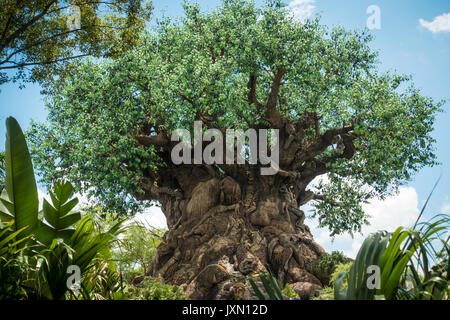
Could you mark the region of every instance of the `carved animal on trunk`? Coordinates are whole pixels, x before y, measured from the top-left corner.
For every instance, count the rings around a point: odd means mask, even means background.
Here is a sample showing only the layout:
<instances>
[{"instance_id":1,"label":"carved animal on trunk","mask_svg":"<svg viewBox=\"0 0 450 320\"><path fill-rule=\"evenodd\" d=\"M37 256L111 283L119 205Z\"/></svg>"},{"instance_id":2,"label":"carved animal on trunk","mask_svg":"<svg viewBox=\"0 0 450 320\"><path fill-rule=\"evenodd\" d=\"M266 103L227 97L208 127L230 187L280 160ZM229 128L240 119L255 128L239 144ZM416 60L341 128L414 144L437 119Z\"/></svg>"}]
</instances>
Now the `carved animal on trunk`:
<instances>
[{"instance_id":1,"label":"carved animal on trunk","mask_svg":"<svg viewBox=\"0 0 450 320\"><path fill-rule=\"evenodd\" d=\"M235 180L228 176L227 177L220 181L220 204L225 205L230 205L239 203L241 199L241 189L239 185Z\"/></svg>"},{"instance_id":2,"label":"carved animal on trunk","mask_svg":"<svg viewBox=\"0 0 450 320\"><path fill-rule=\"evenodd\" d=\"M296 227L303 225L305 217L304 212L297 207L299 207L291 188L285 185L282 185L279 192L282 200L283 200L282 205L282 211L285 215L291 224Z\"/></svg>"}]
</instances>

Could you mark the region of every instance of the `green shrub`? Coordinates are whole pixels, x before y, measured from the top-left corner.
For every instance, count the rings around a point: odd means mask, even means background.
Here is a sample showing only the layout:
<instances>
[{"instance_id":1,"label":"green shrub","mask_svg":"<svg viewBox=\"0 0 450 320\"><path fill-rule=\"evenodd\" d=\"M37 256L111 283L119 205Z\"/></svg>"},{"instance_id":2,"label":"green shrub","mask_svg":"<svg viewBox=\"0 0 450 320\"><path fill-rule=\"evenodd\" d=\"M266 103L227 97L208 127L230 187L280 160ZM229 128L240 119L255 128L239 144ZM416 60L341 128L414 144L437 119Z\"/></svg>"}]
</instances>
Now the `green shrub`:
<instances>
[{"instance_id":1,"label":"green shrub","mask_svg":"<svg viewBox=\"0 0 450 320\"><path fill-rule=\"evenodd\" d=\"M283 290L282 289L282 294L287 297L290 298L297 298L298 296L298 294L293 290L292 289L288 283L286 283L286 284Z\"/></svg>"},{"instance_id":2,"label":"green shrub","mask_svg":"<svg viewBox=\"0 0 450 320\"><path fill-rule=\"evenodd\" d=\"M2 282L0 296L5 298L16 299L28 298L39 299L67 299L70 291L66 282L69 276L67 272L69 266L74 265L79 266L81 279L90 279L87 275L91 273L102 259L110 258L109 250L117 235L122 232L121 223L117 223L105 232L98 232L90 215L81 219L81 213L71 211L78 203L77 198L73 198L74 189L70 183L62 181L55 182L50 193L50 201L44 200L42 212L39 214L38 192L31 160L23 133L17 121L10 116L6 121L7 135L4 167L6 184L0 195L0 219L2 226L0 233L0 270Z\"/></svg>"},{"instance_id":3,"label":"green shrub","mask_svg":"<svg viewBox=\"0 0 450 320\"><path fill-rule=\"evenodd\" d=\"M333 251L331 254L325 253L321 256L319 260L314 263L311 270L314 275L320 279L323 284L329 284L331 276L335 270L337 265L349 262L350 260L349 258L345 257L343 253L338 251Z\"/></svg>"},{"instance_id":4,"label":"green shrub","mask_svg":"<svg viewBox=\"0 0 450 320\"><path fill-rule=\"evenodd\" d=\"M349 262L345 263L340 263L336 265L330 277L330 286L327 286L319 292L319 296L312 299L315 300L334 300L334 290L333 285L336 280L341 273L345 272L349 272L352 265L352 262ZM349 286L348 285L347 281L342 282L342 288L345 289Z\"/></svg>"},{"instance_id":5,"label":"green shrub","mask_svg":"<svg viewBox=\"0 0 450 320\"><path fill-rule=\"evenodd\" d=\"M440 263L434 271L429 265L438 258L433 244L439 240L443 242L444 248L448 248L448 238L443 240L450 227L450 218L446 216L431 222L418 224L413 228L398 227L393 233L380 232L370 235L364 242L349 272L345 272L339 275L334 284L335 294L335 300L371 300L375 299L398 300L447 300L450 292L450 280L447 273L441 272ZM367 268L372 265L378 266L380 270L380 289L369 289L367 285ZM344 286L345 282L348 282L348 286Z\"/></svg>"},{"instance_id":6,"label":"green shrub","mask_svg":"<svg viewBox=\"0 0 450 320\"><path fill-rule=\"evenodd\" d=\"M345 272L349 272L353 264L352 262L348 262L346 263L342 263L337 265L334 272L332 273L330 281L331 287L333 287L334 283L341 273ZM348 287L348 283L347 281L343 281L342 284L342 289L346 289Z\"/></svg>"},{"instance_id":7,"label":"green shrub","mask_svg":"<svg viewBox=\"0 0 450 320\"><path fill-rule=\"evenodd\" d=\"M127 291L128 295L128 299L133 300L188 300L183 291L180 287L168 285L163 284L150 277L146 277L140 285L139 287L128 285L125 291Z\"/></svg>"},{"instance_id":8,"label":"green shrub","mask_svg":"<svg viewBox=\"0 0 450 320\"><path fill-rule=\"evenodd\" d=\"M113 260L115 261L124 279L129 282L137 276L143 275L147 272L152 261L156 253L156 249L161 242L164 234L167 231L163 229L153 229L137 222L134 222L126 228L125 232L112 251Z\"/></svg>"}]
</instances>

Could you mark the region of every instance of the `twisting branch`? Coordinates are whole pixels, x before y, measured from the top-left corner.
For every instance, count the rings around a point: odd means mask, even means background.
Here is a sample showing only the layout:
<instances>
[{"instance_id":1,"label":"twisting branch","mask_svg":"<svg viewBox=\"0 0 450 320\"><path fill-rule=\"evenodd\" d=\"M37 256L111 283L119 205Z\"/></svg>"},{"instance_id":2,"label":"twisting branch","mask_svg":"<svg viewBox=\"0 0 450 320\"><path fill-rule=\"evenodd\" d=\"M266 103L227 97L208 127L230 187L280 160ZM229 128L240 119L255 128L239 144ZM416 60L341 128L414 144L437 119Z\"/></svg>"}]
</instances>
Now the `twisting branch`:
<instances>
[{"instance_id":1,"label":"twisting branch","mask_svg":"<svg viewBox=\"0 0 450 320\"><path fill-rule=\"evenodd\" d=\"M250 74L248 85L249 92L248 93L248 100L250 104L254 104L259 108L263 107L262 106L262 105L257 99L256 95L257 77L253 72L252 74Z\"/></svg>"},{"instance_id":2,"label":"twisting branch","mask_svg":"<svg viewBox=\"0 0 450 320\"><path fill-rule=\"evenodd\" d=\"M138 135L135 137L139 144L148 147L153 145L154 146L164 147L169 145L171 143L170 142L166 135L161 133L154 136L142 135Z\"/></svg>"},{"instance_id":3,"label":"twisting branch","mask_svg":"<svg viewBox=\"0 0 450 320\"><path fill-rule=\"evenodd\" d=\"M286 70L283 68L278 68L275 73L273 81L269 95L266 105L266 119L270 124L276 128L281 128L281 116L279 110L276 109L280 88L283 76L286 74Z\"/></svg>"}]
</instances>

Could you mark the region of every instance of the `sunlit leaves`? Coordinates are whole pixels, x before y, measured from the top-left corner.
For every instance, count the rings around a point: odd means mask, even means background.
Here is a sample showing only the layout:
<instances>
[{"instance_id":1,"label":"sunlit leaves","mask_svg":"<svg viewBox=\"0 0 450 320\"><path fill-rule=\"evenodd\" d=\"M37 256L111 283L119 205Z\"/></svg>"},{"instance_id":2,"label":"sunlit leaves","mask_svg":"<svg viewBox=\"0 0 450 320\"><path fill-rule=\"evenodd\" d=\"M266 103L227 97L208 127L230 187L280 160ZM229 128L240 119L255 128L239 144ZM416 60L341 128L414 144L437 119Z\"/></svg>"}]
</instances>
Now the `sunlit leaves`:
<instances>
[{"instance_id":1,"label":"sunlit leaves","mask_svg":"<svg viewBox=\"0 0 450 320\"><path fill-rule=\"evenodd\" d=\"M63 176L79 182L77 187L116 207L136 208L137 202L131 196L144 193L138 182L143 176L158 176L158 169L169 161L160 157L157 148L144 148L136 143L135 134L151 135L160 132L170 135L175 128L191 128L194 120L203 119L208 128L246 128L267 123L264 110L277 68L286 69L277 99L277 107L283 117L299 121L304 120L305 112L317 114L319 120L318 133L322 134L330 129L352 126L350 134L354 139L355 151L351 159L340 157L343 153L342 146L331 146L322 154L316 156L316 160L326 155L326 167L333 178L319 190L325 199L334 199L335 203L326 201L317 206L319 220L335 234L349 230L356 233L367 219L360 206L371 196L383 196L406 181L423 166L436 164L432 132L435 115L443 105L423 96L411 83L408 76L377 72L377 53L370 48L371 35L367 32L346 31L341 27L330 29L320 26L318 19L299 23L291 18L279 1L269 1L259 9L252 1L230 0L211 12L203 13L197 4L185 3L185 16L179 19L163 18L158 20L153 30L142 35L142 43L120 57L107 62L87 62L81 65L48 100L49 124L34 124L29 133L37 166L43 174L44 181ZM249 100L249 76L256 78L254 97L259 104ZM306 128L304 140L313 139L317 130Z\"/></svg>"}]
</instances>

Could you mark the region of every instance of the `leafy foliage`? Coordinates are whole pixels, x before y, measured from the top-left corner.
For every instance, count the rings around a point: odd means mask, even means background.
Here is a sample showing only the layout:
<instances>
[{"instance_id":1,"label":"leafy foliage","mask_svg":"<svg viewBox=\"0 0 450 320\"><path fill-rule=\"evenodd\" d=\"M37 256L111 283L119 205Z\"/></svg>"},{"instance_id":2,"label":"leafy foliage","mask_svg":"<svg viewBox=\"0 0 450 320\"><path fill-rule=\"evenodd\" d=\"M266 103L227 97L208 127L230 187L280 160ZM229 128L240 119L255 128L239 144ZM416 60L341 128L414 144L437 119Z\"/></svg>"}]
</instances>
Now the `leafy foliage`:
<instances>
[{"instance_id":1,"label":"leafy foliage","mask_svg":"<svg viewBox=\"0 0 450 320\"><path fill-rule=\"evenodd\" d=\"M317 297L313 297L312 300L334 300L334 284L337 279L341 274L345 272L346 273L350 272L351 267L353 263L351 262L347 262L349 263L341 263L336 265L334 271L331 275L329 283L330 283L330 286L326 286L319 292L319 296ZM340 288L343 290L348 288L348 283L345 278L342 283Z\"/></svg>"},{"instance_id":2,"label":"leafy foliage","mask_svg":"<svg viewBox=\"0 0 450 320\"><path fill-rule=\"evenodd\" d=\"M440 264L436 264L435 269L430 269L430 262L436 259L436 252L433 241L442 241L444 250L448 250L448 238L443 238L450 226L450 218L446 216L429 223L418 224L414 229L399 227L391 234L380 232L369 236L364 242L353 265L348 273L341 273L334 283L335 299L361 300L369 300L381 298L389 300L418 299L431 299L444 300L448 299L450 287L449 274L442 270L438 272ZM366 284L367 278L366 270L369 265L379 266L381 273L380 289L374 290L369 290ZM343 290L343 281L348 281L348 288ZM445 264L445 259L439 262Z\"/></svg>"},{"instance_id":3,"label":"leafy foliage","mask_svg":"<svg viewBox=\"0 0 450 320\"><path fill-rule=\"evenodd\" d=\"M73 194L73 186L68 182L60 181L62 182L55 182L53 191L49 191L50 198L53 200L51 205L45 198L43 204L43 214L45 219L45 223L41 223L40 229L38 233L40 240L46 243L51 242L51 239L61 238L68 242L75 230L72 226L82 218L79 212L72 212L72 210L78 203L78 199L76 198L69 200Z\"/></svg>"},{"instance_id":4,"label":"leafy foliage","mask_svg":"<svg viewBox=\"0 0 450 320\"><path fill-rule=\"evenodd\" d=\"M380 73L377 69L377 53L370 49L371 36L365 32L351 32L339 27L330 30L319 25L318 19L296 23L279 1L268 1L260 9L252 1L230 0L211 12L202 13L198 4L184 3L185 18L159 20L154 30L143 35L142 43L118 58L102 63L84 62L62 86L54 91L48 104L49 118L46 124L34 123L29 132L35 163L46 183L62 177L78 182L76 188L91 193L107 207L127 213L138 208L142 200L158 200L159 187L169 188L170 174L175 168L170 160L170 135L176 128L192 128L193 120L203 120L204 127L221 129L276 128L284 129L287 122L296 128L291 139L298 146L290 151L282 150L282 159L294 159L280 168L303 179L300 185L307 186L317 175L328 174L329 178L314 198L316 213L321 227L328 227L333 235L359 231L368 218L361 206L368 198L385 196L410 179L415 172L424 166L436 164L432 132L435 116L442 104L422 95L411 83L409 77L392 73ZM227 170L226 165L218 169Z\"/></svg>"},{"instance_id":5,"label":"leafy foliage","mask_svg":"<svg viewBox=\"0 0 450 320\"><path fill-rule=\"evenodd\" d=\"M162 229L152 229L138 222L134 222L126 228L126 230L121 238L117 243L112 253L113 260L115 261L125 280L130 281L137 275L143 275L149 270L149 265L153 259L156 253L156 249L161 242L163 236L166 230Z\"/></svg>"},{"instance_id":6,"label":"leafy foliage","mask_svg":"<svg viewBox=\"0 0 450 320\"><path fill-rule=\"evenodd\" d=\"M50 195L52 203L44 202L43 214L45 221L38 220L37 190L34 178L34 173L24 136L16 120L10 117L6 121L7 127L6 150L6 186L2 193L0 211L1 224L0 237L0 271L2 275L2 290L0 294L15 299L31 297L42 299L65 299L68 292L66 281L68 277L67 272L69 266L74 265L79 267L81 276L86 278L91 269L98 268L99 258L105 260L110 258L109 248L116 237L121 231L121 222L117 223L105 232L99 232L95 229L93 221L89 215L81 219L81 215L71 211L79 200L69 198L73 195L73 188L69 182L56 182ZM76 224L76 228L70 228Z\"/></svg>"},{"instance_id":7,"label":"leafy foliage","mask_svg":"<svg viewBox=\"0 0 450 320\"><path fill-rule=\"evenodd\" d=\"M128 299L133 300L187 300L183 290L179 287L175 286L165 285L155 280L150 277L146 277L139 287L128 286L126 290L128 293Z\"/></svg>"},{"instance_id":8,"label":"leafy foliage","mask_svg":"<svg viewBox=\"0 0 450 320\"><path fill-rule=\"evenodd\" d=\"M11 117L6 118L6 127L7 131L6 140L5 164L6 178L5 187L0 196L0 217L2 221L7 221L14 220L14 227L16 231L21 229L27 227L20 235L25 236L32 234L38 223L38 196L33 167L24 135L17 121Z\"/></svg>"},{"instance_id":9,"label":"leafy foliage","mask_svg":"<svg viewBox=\"0 0 450 320\"><path fill-rule=\"evenodd\" d=\"M89 55L96 57L109 57L117 55L135 45L139 40L138 34L150 17L152 9L151 2L131 0L117 0L105 2L76 0L72 1L20 1L0 0L0 7L0 74L0 84L9 81L39 81L45 84L58 77L63 77L71 73L81 58ZM71 5L76 6L80 14L79 19L80 25L70 26L69 21L74 12L70 12ZM12 75L5 71L12 70L17 71Z\"/></svg>"},{"instance_id":10,"label":"leafy foliage","mask_svg":"<svg viewBox=\"0 0 450 320\"><path fill-rule=\"evenodd\" d=\"M22 237L17 241L18 236L26 227L20 230L14 231L14 221L6 223L0 221L0 278L2 279L0 283L0 300L6 300L19 299L27 295L26 280L29 267L26 261L22 258L21 253L26 247L18 245L27 239L27 237Z\"/></svg>"},{"instance_id":11,"label":"leafy foliage","mask_svg":"<svg viewBox=\"0 0 450 320\"><path fill-rule=\"evenodd\" d=\"M319 279L327 279L326 283L330 278L339 264L343 264L349 262L350 259L346 258L342 252L337 251L333 251L331 254L325 253L321 256L319 260L314 263L311 270Z\"/></svg>"},{"instance_id":12,"label":"leafy foliage","mask_svg":"<svg viewBox=\"0 0 450 320\"><path fill-rule=\"evenodd\" d=\"M345 299L350 300L368 300L373 299L375 295L375 290L368 289L367 282L367 267L372 265L379 266L380 259L386 248L389 238L387 232L379 232L371 235L365 239L351 268L349 273L341 273L334 283L335 300L341 300ZM342 283L346 277L348 284L348 288L346 291L342 290Z\"/></svg>"}]
</instances>

